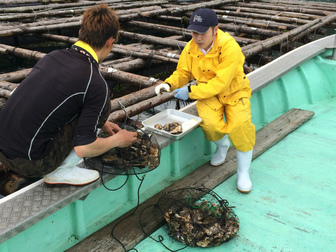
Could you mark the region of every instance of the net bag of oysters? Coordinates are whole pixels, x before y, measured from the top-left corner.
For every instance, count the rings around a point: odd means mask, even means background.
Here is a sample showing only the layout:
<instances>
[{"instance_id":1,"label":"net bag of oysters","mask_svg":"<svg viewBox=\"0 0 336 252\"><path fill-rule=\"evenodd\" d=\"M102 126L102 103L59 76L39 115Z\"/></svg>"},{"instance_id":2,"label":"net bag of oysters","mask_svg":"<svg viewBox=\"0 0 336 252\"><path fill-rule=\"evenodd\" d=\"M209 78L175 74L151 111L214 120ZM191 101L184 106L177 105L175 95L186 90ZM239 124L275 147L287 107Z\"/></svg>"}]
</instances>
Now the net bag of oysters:
<instances>
[{"instance_id":1,"label":"net bag of oysters","mask_svg":"<svg viewBox=\"0 0 336 252\"><path fill-rule=\"evenodd\" d=\"M99 156L85 159L86 164L91 168L105 173L117 175L128 174L139 174L148 172L154 169L159 166L160 162L160 151L158 142L154 135L143 132L142 130L135 125L132 125L123 123L119 123L120 128L129 130L130 131L137 132L137 140L135 140L131 146L123 148L114 148ZM99 137L105 137L102 133Z\"/></svg>"},{"instance_id":2,"label":"net bag of oysters","mask_svg":"<svg viewBox=\"0 0 336 252\"><path fill-rule=\"evenodd\" d=\"M204 188L184 188L168 192L159 199L158 206L167 224L166 228L169 235L175 239L191 247L211 247L218 246L235 236L239 229L239 225L238 218L232 209L229 205L228 201L221 198L212 190Z\"/></svg>"}]
</instances>

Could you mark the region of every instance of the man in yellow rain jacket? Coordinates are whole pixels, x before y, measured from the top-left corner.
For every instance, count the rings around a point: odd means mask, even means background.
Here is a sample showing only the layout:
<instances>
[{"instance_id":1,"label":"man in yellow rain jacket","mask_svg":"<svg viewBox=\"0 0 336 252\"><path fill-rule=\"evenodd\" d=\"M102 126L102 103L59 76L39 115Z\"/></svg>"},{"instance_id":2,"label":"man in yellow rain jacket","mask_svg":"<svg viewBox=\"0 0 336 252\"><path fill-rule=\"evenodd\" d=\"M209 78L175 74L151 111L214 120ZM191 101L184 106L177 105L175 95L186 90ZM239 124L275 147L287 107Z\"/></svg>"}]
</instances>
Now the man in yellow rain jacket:
<instances>
[{"instance_id":1,"label":"man in yellow rain jacket","mask_svg":"<svg viewBox=\"0 0 336 252\"><path fill-rule=\"evenodd\" d=\"M218 166L223 164L230 145L229 138L237 151L237 188L240 192L247 193L251 191L252 185L249 174L249 169L251 164L253 149L255 142L255 128L251 121L251 111L250 106L251 90L248 79L244 73L243 66L245 58L238 43L229 34L224 32L218 28L218 21L216 13L210 9L202 8L195 11L191 16L188 28L192 34L192 39L182 51L176 71L162 84L158 85L155 90L159 96L163 89L168 92L174 91L174 97L182 100L193 99L197 100L196 105L199 115L202 119L201 127L207 139L214 142L217 147L216 151L211 158L210 164L214 166ZM196 85L185 85L196 78Z\"/></svg>"}]
</instances>

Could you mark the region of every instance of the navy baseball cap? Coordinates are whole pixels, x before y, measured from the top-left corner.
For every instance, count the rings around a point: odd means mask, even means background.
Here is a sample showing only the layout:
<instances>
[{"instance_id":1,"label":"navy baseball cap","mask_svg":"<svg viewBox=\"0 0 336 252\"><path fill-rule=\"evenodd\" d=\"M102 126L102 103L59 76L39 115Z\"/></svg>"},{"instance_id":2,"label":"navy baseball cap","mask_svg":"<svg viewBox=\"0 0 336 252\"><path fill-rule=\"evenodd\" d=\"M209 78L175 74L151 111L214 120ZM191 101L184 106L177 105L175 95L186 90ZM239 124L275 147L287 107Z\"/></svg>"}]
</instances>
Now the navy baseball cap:
<instances>
[{"instance_id":1,"label":"navy baseball cap","mask_svg":"<svg viewBox=\"0 0 336 252\"><path fill-rule=\"evenodd\" d=\"M211 9L205 8L201 8L194 11L194 12L191 17L189 23L187 30L194 31L201 34L206 32L209 28L209 27L218 25L218 23L217 14Z\"/></svg>"}]
</instances>

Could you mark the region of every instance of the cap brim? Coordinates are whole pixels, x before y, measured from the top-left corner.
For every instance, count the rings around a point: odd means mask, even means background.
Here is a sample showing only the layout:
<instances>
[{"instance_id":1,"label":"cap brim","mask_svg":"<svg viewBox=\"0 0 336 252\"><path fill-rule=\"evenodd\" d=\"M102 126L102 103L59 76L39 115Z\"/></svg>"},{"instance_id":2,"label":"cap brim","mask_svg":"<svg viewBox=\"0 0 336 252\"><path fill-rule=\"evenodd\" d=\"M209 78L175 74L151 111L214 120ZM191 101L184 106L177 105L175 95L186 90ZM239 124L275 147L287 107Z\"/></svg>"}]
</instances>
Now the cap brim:
<instances>
[{"instance_id":1,"label":"cap brim","mask_svg":"<svg viewBox=\"0 0 336 252\"><path fill-rule=\"evenodd\" d=\"M210 27L211 26L207 26L195 25L192 24L188 26L187 30L196 32L202 34L206 32Z\"/></svg>"}]
</instances>

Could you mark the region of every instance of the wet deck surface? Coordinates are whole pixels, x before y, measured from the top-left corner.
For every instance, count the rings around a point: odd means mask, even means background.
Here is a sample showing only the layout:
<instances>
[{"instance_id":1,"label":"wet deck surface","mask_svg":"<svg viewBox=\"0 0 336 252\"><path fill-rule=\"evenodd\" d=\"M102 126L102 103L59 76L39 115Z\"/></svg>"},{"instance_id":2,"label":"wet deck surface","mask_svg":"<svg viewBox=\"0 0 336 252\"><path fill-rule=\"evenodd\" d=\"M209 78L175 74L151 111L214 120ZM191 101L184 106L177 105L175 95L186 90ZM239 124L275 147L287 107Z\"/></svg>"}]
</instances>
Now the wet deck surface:
<instances>
[{"instance_id":1,"label":"wet deck surface","mask_svg":"<svg viewBox=\"0 0 336 252\"><path fill-rule=\"evenodd\" d=\"M314 117L264 153L252 162L251 173L253 184L253 191L247 195L239 193L236 189L236 174L214 189L221 197L228 200L231 206L235 206L234 210L240 221L240 229L236 237L218 247L210 248L194 248L188 247L181 251L316 251L333 251L336 240L335 234L336 230L336 203L334 199L334 193L336 189L336 174L335 170L336 158L336 132L334 128L336 124L336 99L322 101L318 104L305 106L304 108L315 112ZM148 238L134 247L139 251L153 252L168 251L160 244ZM174 251L184 245L169 237L163 228L152 234L156 240L160 234L164 237L164 244Z\"/></svg>"}]
</instances>

